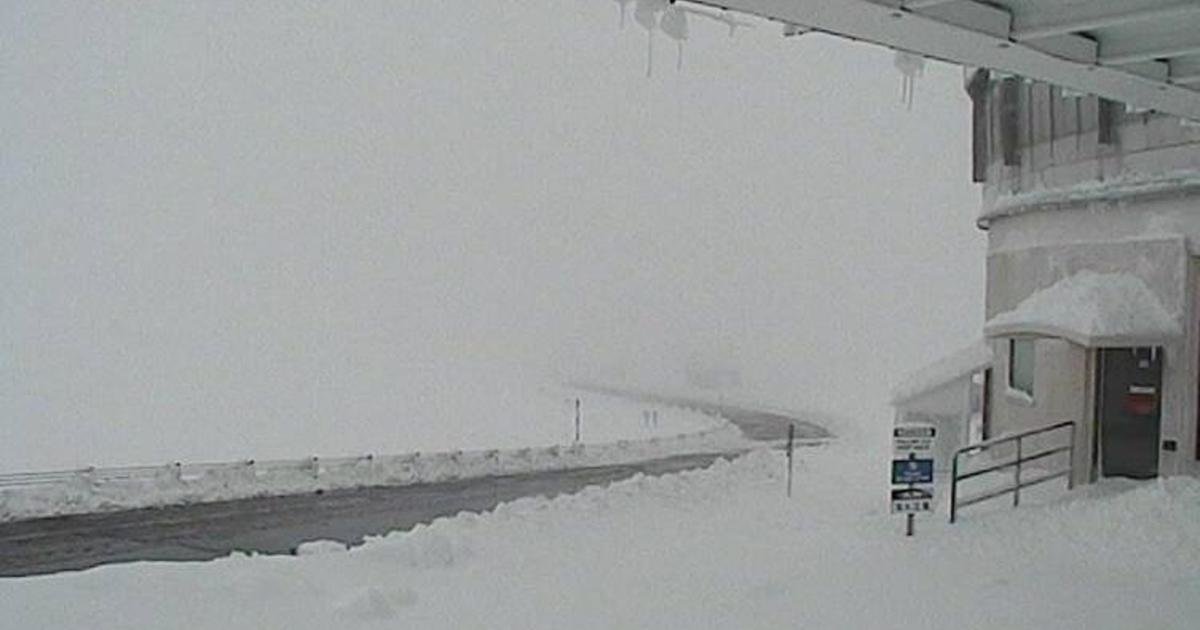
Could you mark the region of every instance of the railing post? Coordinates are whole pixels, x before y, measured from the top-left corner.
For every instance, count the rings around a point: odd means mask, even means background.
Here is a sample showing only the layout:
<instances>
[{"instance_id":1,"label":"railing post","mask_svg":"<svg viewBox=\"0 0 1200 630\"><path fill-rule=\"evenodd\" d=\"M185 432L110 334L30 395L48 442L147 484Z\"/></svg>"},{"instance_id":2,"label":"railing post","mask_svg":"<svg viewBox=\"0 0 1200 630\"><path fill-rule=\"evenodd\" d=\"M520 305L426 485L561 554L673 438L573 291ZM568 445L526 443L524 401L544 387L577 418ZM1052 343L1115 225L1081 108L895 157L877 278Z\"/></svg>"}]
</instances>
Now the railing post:
<instances>
[{"instance_id":1,"label":"railing post","mask_svg":"<svg viewBox=\"0 0 1200 630\"><path fill-rule=\"evenodd\" d=\"M1068 467L1067 486L1068 490L1073 489L1074 483L1074 464L1075 442L1075 423L1073 422L1069 425L1070 430L1069 432L1070 448L1068 452L1069 461L1068 462Z\"/></svg>"},{"instance_id":2,"label":"railing post","mask_svg":"<svg viewBox=\"0 0 1200 630\"><path fill-rule=\"evenodd\" d=\"M950 494L950 524L955 523L956 519L957 486L958 476L958 460L960 452L956 451L952 458L952 472Z\"/></svg>"},{"instance_id":3,"label":"railing post","mask_svg":"<svg viewBox=\"0 0 1200 630\"><path fill-rule=\"evenodd\" d=\"M1074 463L1076 423L1072 421L1062 421L1049 426L987 440L978 444L965 446L955 452L952 459L952 472L950 492L950 522L954 523L957 517L958 501L957 483L961 480L959 456L971 452L983 452L1011 442L1016 442L1015 456L1013 460L966 472L964 476L969 478L1013 468L1014 472L1013 485L979 496L969 497L966 501L967 506L986 500L997 498L1009 493L1013 494L1013 507L1020 507L1020 492L1023 487L1022 471L1025 460L1023 439L1062 429L1069 429L1069 444L1040 452L1035 448L1035 453L1031 458L1038 459L1066 451L1070 458L1065 470L1056 468L1055 473L1033 479L1032 486L1066 474L1068 491L1074 487Z\"/></svg>"},{"instance_id":4,"label":"railing post","mask_svg":"<svg viewBox=\"0 0 1200 630\"><path fill-rule=\"evenodd\" d=\"M1021 485L1022 444L1023 437L1017 437L1016 442L1015 481L1014 488L1013 507L1019 506L1020 491Z\"/></svg>"}]
</instances>

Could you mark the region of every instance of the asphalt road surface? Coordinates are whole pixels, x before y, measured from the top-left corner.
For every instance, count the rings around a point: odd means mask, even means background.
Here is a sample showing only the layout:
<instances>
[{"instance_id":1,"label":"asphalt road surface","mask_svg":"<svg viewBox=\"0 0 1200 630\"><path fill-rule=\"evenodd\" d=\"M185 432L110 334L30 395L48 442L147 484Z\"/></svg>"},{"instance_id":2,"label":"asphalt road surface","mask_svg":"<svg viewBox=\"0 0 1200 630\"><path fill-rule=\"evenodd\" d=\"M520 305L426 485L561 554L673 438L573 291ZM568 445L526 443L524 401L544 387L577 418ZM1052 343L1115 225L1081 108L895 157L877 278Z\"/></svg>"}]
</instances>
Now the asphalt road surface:
<instances>
[{"instance_id":1,"label":"asphalt road surface","mask_svg":"<svg viewBox=\"0 0 1200 630\"><path fill-rule=\"evenodd\" d=\"M291 553L301 542L328 538L355 545L367 536L402 530L463 511L486 511L500 503L527 496L553 496L577 491L589 485L609 483L639 474L658 475L707 466L718 458L733 458L738 452L683 455L626 465L612 465L401 486L361 488L308 494L36 519L0 524L0 576L12 577L83 569L103 564L145 560L209 560L240 550L264 553ZM654 397L653 401L688 406L724 416L739 426L751 439L772 440L785 436L788 423L797 423L799 438L825 438L829 434L815 424L775 414L687 400Z\"/></svg>"}]
</instances>

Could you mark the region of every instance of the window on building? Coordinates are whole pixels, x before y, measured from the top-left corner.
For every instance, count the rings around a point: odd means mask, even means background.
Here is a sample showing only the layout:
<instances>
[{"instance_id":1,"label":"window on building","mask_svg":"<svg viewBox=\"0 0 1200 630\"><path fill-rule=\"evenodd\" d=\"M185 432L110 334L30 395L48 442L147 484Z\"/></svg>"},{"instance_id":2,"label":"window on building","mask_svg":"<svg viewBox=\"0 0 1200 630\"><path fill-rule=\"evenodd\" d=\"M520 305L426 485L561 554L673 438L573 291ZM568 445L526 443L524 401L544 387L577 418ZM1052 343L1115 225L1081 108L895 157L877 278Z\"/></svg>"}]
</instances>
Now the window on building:
<instances>
[{"instance_id":1,"label":"window on building","mask_svg":"<svg viewBox=\"0 0 1200 630\"><path fill-rule=\"evenodd\" d=\"M1034 394L1034 383L1035 347L1033 339L1011 339L1009 349L1008 374L1008 383L1009 389L1032 398Z\"/></svg>"}]
</instances>

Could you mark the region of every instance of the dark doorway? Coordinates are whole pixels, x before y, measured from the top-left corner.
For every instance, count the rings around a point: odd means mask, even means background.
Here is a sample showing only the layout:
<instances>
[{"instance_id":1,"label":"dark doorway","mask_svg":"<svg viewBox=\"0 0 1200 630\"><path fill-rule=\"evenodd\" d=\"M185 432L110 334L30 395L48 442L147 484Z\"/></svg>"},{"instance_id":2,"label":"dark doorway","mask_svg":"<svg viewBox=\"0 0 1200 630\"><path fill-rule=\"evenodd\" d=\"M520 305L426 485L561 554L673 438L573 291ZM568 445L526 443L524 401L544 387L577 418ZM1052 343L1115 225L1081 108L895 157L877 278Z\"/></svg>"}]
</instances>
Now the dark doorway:
<instances>
[{"instance_id":1,"label":"dark doorway","mask_svg":"<svg viewBox=\"0 0 1200 630\"><path fill-rule=\"evenodd\" d=\"M1160 434L1163 353L1161 348L1139 347L1135 348L1107 348L1097 350L1097 415L1100 473L1104 476L1117 476L1137 478L1152 478L1158 475L1158 445Z\"/></svg>"}]
</instances>

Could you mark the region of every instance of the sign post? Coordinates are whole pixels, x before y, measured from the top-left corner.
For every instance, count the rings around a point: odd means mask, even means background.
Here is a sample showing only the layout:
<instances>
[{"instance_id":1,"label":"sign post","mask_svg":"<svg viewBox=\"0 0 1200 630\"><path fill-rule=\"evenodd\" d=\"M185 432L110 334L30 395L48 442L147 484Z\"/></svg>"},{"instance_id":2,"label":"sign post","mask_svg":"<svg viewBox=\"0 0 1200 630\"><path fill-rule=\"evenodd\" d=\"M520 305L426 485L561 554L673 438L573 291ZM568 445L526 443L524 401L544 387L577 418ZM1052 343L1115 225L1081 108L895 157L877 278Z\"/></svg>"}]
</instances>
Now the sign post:
<instances>
[{"instance_id":1,"label":"sign post","mask_svg":"<svg viewBox=\"0 0 1200 630\"><path fill-rule=\"evenodd\" d=\"M891 474L893 487L891 491L891 512L906 514L906 537L914 534L914 518L916 513L933 511L934 495L933 487L934 471L933 444L936 428L927 424L907 424L896 426L893 431L894 444Z\"/></svg>"},{"instance_id":2,"label":"sign post","mask_svg":"<svg viewBox=\"0 0 1200 630\"><path fill-rule=\"evenodd\" d=\"M786 451L788 467L787 476L787 496L789 499L792 495L793 461L795 424L789 422Z\"/></svg>"},{"instance_id":3,"label":"sign post","mask_svg":"<svg viewBox=\"0 0 1200 630\"><path fill-rule=\"evenodd\" d=\"M579 443L581 439L581 413L580 415L581 400L577 397L574 401L574 408L575 412L574 417L575 431L574 442Z\"/></svg>"}]
</instances>

